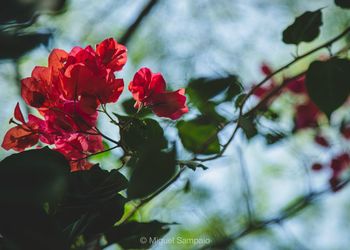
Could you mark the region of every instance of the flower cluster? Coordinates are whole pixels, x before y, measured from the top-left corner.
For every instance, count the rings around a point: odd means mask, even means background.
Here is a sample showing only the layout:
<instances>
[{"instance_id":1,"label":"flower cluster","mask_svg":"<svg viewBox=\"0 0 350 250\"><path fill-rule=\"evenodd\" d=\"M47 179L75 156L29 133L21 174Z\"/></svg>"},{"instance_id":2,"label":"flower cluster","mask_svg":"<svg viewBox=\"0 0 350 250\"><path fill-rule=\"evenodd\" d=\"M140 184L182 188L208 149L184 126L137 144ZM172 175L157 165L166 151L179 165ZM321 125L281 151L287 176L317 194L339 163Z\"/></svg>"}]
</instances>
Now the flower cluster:
<instances>
[{"instance_id":1,"label":"flower cluster","mask_svg":"<svg viewBox=\"0 0 350 250\"><path fill-rule=\"evenodd\" d=\"M42 118L29 114L26 122L18 104L17 104L14 113L14 119L10 120L17 125L9 130L5 136L1 146L7 150L12 149L18 151L34 146L39 142L50 145L63 154L71 161L72 170L87 169L93 166L86 159L89 155L103 150L102 135L96 127L99 106L116 102L123 91L124 85L124 80L114 75L123 68L127 60L127 49L112 38L108 38L97 45L95 49L88 45L86 48L74 47L68 54L65 50L55 49L49 55L47 67L37 66L33 69L31 76L21 80L21 94L26 104L36 109ZM142 68L135 75L133 80L128 87L136 101L135 108L150 107L156 115L173 119L177 119L188 111L184 88L174 92L166 92L165 87L165 81L160 73L155 74L146 68Z\"/></svg>"},{"instance_id":2,"label":"flower cluster","mask_svg":"<svg viewBox=\"0 0 350 250\"><path fill-rule=\"evenodd\" d=\"M283 84L286 84L285 91L289 92L298 97L302 101L295 104L294 109L294 126L293 131L295 132L306 129L315 129L316 131L313 138L316 145L329 149L333 146L326 137L320 133L320 126L319 121L322 115L322 113L314 103L313 103L308 94L305 82L305 74L298 77L291 79L285 78ZM335 191L339 190L342 186L342 176L346 174L346 172L350 171L350 152L339 152L332 156L330 162L326 163L315 162L311 167L315 171L319 171L327 166L331 171L331 175L329 181L331 188ZM253 93L258 99L262 99L279 86L275 79L271 79L267 86L260 86L256 88ZM350 123L343 121L339 128L339 133L343 139L348 140L350 139ZM265 76L270 76L273 72L271 68L268 65L264 64L260 67L262 72ZM279 91L276 96L278 96L284 92Z\"/></svg>"}]
</instances>

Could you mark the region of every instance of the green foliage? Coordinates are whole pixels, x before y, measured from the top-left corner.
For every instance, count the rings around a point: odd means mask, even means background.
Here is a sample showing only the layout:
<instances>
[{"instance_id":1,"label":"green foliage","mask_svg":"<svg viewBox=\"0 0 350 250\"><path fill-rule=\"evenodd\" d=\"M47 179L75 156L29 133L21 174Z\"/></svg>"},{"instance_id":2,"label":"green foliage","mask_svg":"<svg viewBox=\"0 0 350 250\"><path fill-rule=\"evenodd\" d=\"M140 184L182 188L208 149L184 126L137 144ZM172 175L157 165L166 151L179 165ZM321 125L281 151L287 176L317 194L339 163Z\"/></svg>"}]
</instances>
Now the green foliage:
<instances>
[{"instance_id":1,"label":"green foliage","mask_svg":"<svg viewBox=\"0 0 350 250\"><path fill-rule=\"evenodd\" d=\"M222 101L230 101L238 94L242 91L242 87L236 75L232 75L222 78L199 78L191 80L187 88L187 92L191 99L196 103L201 102L205 102L214 97L220 94L224 94Z\"/></svg>"},{"instance_id":2,"label":"green foliage","mask_svg":"<svg viewBox=\"0 0 350 250\"><path fill-rule=\"evenodd\" d=\"M160 239L164 235L170 230L168 226L171 224L167 223L163 223L156 220L144 223L132 221L122 225L115 227L106 233L106 237L109 244L113 243L117 243L125 249L143 249L148 248L152 245L152 241Z\"/></svg>"},{"instance_id":3,"label":"green foliage","mask_svg":"<svg viewBox=\"0 0 350 250\"><path fill-rule=\"evenodd\" d=\"M170 180L174 176L176 169L176 151L177 150L173 149L169 152L163 152L158 150L151 147L145 147L139 157L133 161L132 168L132 173L130 178L130 182L127 191L127 195L129 199L143 198L155 192Z\"/></svg>"},{"instance_id":4,"label":"green foliage","mask_svg":"<svg viewBox=\"0 0 350 250\"><path fill-rule=\"evenodd\" d=\"M230 101L242 92L242 86L238 79L238 77L234 75L230 75L222 78L199 78L191 80L186 89L186 91L190 98L191 103L193 103L201 113L211 119L217 123L225 122L227 120L217 113L215 109L217 105L221 104L221 103ZM218 100L210 100L214 98Z\"/></svg>"},{"instance_id":5,"label":"green foliage","mask_svg":"<svg viewBox=\"0 0 350 250\"><path fill-rule=\"evenodd\" d=\"M37 47L40 45L46 45L47 47L51 34L49 33L37 33L17 34L13 35L2 33L0 33L0 59L5 59L18 58L24 54Z\"/></svg>"},{"instance_id":6,"label":"green foliage","mask_svg":"<svg viewBox=\"0 0 350 250\"><path fill-rule=\"evenodd\" d=\"M70 171L70 167L66 159L61 154L46 147L38 150L30 150L9 156L0 162L0 204L18 204L29 203L40 204L45 201L50 200L57 200L65 190L67 183L66 178Z\"/></svg>"},{"instance_id":7,"label":"green foliage","mask_svg":"<svg viewBox=\"0 0 350 250\"><path fill-rule=\"evenodd\" d=\"M177 127L181 141L184 147L188 150L196 154L215 154L220 152L220 145L219 140L217 134L218 130L217 126L212 123L206 119L202 119L200 117L193 120L187 121L181 121L177 123Z\"/></svg>"},{"instance_id":8,"label":"green foliage","mask_svg":"<svg viewBox=\"0 0 350 250\"><path fill-rule=\"evenodd\" d=\"M152 113L150 109L143 107L138 113L138 110L134 108L134 106L135 100L132 98L130 98L122 102L122 106L124 111L126 114L135 116L139 117L143 117L148 115Z\"/></svg>"},{"instance_id":9,"label":"green foliage","mask_svg":"<svg viewBox=\"0 0 350 250\"><path fill-rule=\"evenodd\" d=\"M312 12L310 11L305 12L300 16L295 19L294 23L287 27L283 32L283 42L287 44L293 44L297 45L302 42L310 42L316 38L317 38L320 32L320 27L322 24L322 13L320 9Z\"/></svg>"},{"instance_id":10,"label":"green foliage","mask_svg":"<svg viewBox=\"0 0 350 250\"><path fill-rule=\"evenodd\" d=\"M340 7L343 8L350 8L350 1L348 0L335 0L335 4Z\"/></svg>"},{"instance_id":11,"label":"green foliage","mask_svg":"<svg viewBox=\"0 0 350 250\"><path fill-rule=\"evenodd\" d=\"M0 229L2 236L7 238L2 243L6 245L1 249L5 249L10 246L14 247L11 249L67 249L67 245L62 232L50 216L46 214L42 206L45 201L55 202L62 196L67 186L67 177L70 171L69 164L61 154L46 147L38 150L31 150L11 155L0 162L0 195L1 199L0 204Z\"/></svg>"},{"instance_id":12,"label":"green foliage","mask_svg":"<svg viewBox=\"0 0 350 250\"><path fill-rule=\"evenodd\" d=\"M244 132L248 140L252 138L256 135L258 134L257 126L255 120L255 118L251 116L242 116L239 121L239 125L242 129Z\"/></svg>"},{"instance_id":13,"label":"green foliage","mask_svg":"<svg viewBox=\"0 0 350 250\"><path fill-rule=\"evenodd\" d=\"M316 61L311 64L306 74L306 84L309 95L313 101L319 108L322 111L330 118L331 114L337 109L345 102L348 97L350 93L350 61L346 59L333 58L327 61Z\"/></svg>"},{"instance_id":14,"label":"green foliage","mask_svg":"<svg viewBox=\"0 0 350 250\"><path fill-rule=\"evenodd\" d=\"M141 151L148 147L152 147L158 149L162 149L166 148L168 144L166 139L164 135L164 131L157 121L149 118L143 119L142 120L137 118L123 116L117 115L119 121L121 126L120 130L120 134L121 142L124 146L130 150L135 151Z\"/></svg>"},{"instance_id":15,"label":"green foliage","mask_svg":"<svg viewBox=\"0 0 350 250\"><path fill-rule=\"evenodd\" d=\"M51 211L60 223L63 228L67 228L66 233L71 240L82 233L90 234L95 233L101 233L106 229L112 226L118 220L123 216L124 208L125 198L118 194L119 191L127 188L127 181L125 177L116 170L109 171L103 170L96 164L88 171L79 171L71 173L68 179L69 183L69 187L62 201L58 207L52 206Z\"/></svg>"}]
</instances>

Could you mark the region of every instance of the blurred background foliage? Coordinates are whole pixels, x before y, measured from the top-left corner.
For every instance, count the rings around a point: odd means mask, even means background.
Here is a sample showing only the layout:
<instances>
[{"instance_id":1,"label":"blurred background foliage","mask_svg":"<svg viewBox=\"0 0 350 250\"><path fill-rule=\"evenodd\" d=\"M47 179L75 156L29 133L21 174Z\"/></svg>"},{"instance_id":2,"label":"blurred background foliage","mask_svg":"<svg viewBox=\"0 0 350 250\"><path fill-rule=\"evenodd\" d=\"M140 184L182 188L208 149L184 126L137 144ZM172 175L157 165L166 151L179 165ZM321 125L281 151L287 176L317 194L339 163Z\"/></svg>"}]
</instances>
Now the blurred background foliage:
<instances>
[{"instance_id":1,"label":"blurred background foliage","mask_svg":"<svg viewBox=\"0 0 350 250\"><path fill-rule=\"evenodd\" d=\"M282 44L282 31L299 15L307 10L324 9L324 23L319 38L309 44L302 44L299 49L300 53L316 46L341 32L349 22L350 13L335 6L331 0L238 0L234 1L228 0L181 0L177 1L163 0L103 0L97 1L79 0L69 1L59 0L25 1L17 0L0 10L0 104L2 108L0 135L4 135L15 105L20 99L19 79L29 76L34 65L46 65L48 52L55 47L69 50L74 46L84 46L97 43L107 37L113 37L127 45L129 54L126 68L120 75L127 85L139 67L146 65L156 72L162 72L172 89L186 86L190 81L195 88L193 80L200 77L219 78L237 76L244 89L249 89L263 78L260 68L263 61L275 69L291 60L295 54L295 47ZM320 173L310 172L312 161L326 159L325 149L314 144L311 131L304 131L270 145L263 136L254 137L248 141L244 135L236 137L223 157L205 164L208 169L186 170L174 184L135 214L135 219L142 221L157 220L176 223L165 237L199 238L214 241L232 234L240 233L253 211L257 218L267 219L276 217L283 208L310 190L323 187L330 177L327 171ZM339 192L321 196L295 216L244 235L229 248L236 249L348 249L350 242L349 236L350 228L350 192L348 187ZM278 123L273 123L268 119L262 118L259 122L259 133L291 131L292 123L291 95L283 95L272 105L272 109L282 113ZM219 121L231 119L236 110L232 100L214 107L215 119ZM108 152L94 157L106 169L113 169L121 164L117 153ZM300 62L275 79L280 79L284 76L292 76L306 69L311 60L324 55L324 51ZM118 104L109 105L110 110L119 113L130 112L130 95L126 90ZM198 246L190 244L154 244L153 249L191 249ZM161 122L169 139L179 141L173 122ZM114 129L107 119L100 119L100 128L113 137ZM334 128L327 128L325 132L336 145L341 143ZM228 127L220 135L215 143L225 142L232 131ZM190 154L183 147L178 147L178 155L186 157ZM146 7L146 14L139 24L136 18ZM347 110L340 110L336 120L347 114ZM194 118L199 111L192 111L185 118ZM126 33L133 24L137 24L131 34ZM1 157L12 153L0 150ZM216 145L211 145L210 149L215 151ZM118 249L117 245L108 249ZM335 48L341 47L342 41ZM134 206L130 203L128 209Z\"/></svg>"}]
</instances>

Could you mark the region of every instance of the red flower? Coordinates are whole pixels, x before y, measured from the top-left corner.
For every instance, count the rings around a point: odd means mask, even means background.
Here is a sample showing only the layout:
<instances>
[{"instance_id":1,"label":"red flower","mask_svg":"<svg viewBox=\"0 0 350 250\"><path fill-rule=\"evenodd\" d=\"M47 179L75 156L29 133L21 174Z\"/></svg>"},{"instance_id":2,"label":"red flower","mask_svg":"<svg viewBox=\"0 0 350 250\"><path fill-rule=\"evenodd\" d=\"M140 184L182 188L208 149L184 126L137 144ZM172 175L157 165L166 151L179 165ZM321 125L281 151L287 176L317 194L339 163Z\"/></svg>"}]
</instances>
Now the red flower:
<instances>
[{"instance_id":1,"label":"red flower","mask_svg":"<svg viewBox=\"0 0 350 250\"><path fill-rule=\"evenodd\" d=\"M295 121L295 130L303 129L308 128L313 128L318 126L318 118L320 114L319 110L315 104L309 100L308 102L297 106L296 108Z\"/></svg>"},{"instance_id":2,"label":"red flower","mask_svg":"<svg viewBox=\"0 0 350 250\"><path fill-rule=\"evenodd\" d=\"M66 156L66 158L71 160L72 171L89 169L93 165L87 161L86 157L92 153L95 153L103 150L104 148L102 142L102 137L99 135L85 135L77 133L68 135L66 138L60 138L55 142L56 150Z\"/></svg>"},{"instance_id":3,"label":"red flower","mask_svg":"<svg viewBox=\"0 0 350 250\"><path fill-rule=\"evenodd\" d=\"M275 88L277 87L277 84L274 79L271 79L267 86L266 84L258 87L257 88L256 85L253 85L254 92L253 90L253 95L259 98L260 99L264 98L265 96ZM263 63L260 69L263 74L267 77L271 77L270 76L273 72L273 71L270 67L270 66L265 63Z\"/></svg>"},{"instance_id":4,"label":"red flower","mask_svg":"<svg viewBox=\"0 0 350 250\"><path fill-rule=\"evenodd\" d=\"M318 163L314 163L312 166L312 170L316 171L320 171L323 167L322 164Z\"/></svg>"},{"instance_id":5,"label":"red flower","mask_svg":"<svg viewBox=\"0 0 350 250\"><path fill-rule=\"evenodd\" d=\"M96 48L96 52L101 59L103 64L108 68L110 68L113 72L121 70L126 63L127 59L127 51L126 47L117 43L117 41L112 38L108 38L110 39L106 39L99 44L98 44Z\"/></svg>"},{"instance_id":6,"label":"red flower","mask_svg":"<svg viewBox=\"0 0 350 250\"><path fill-rule=\"evenodd\" d=\"M331 162L331 167L333 171L333 176L335 177L339 177L344 170L349 167L350 163L350 155L347 153L343 153L333 158Z\"/></svg>"},{"instance_id":7,"label":"red flower","mask_svg":"<svg viewBox=\"0 0 350 250\"><path fill-rule=\"evenodd\" d=\"M350 139L350 123L348 123L342 122L342 123L340 127L340 131L341 133L345 139Z\"/></svg>"},{"instance_id":8,"label":"red flower","mask_svg":"<svg viewBox=\"0 0 350 250\"><path fill-rule=\"evenodd\" d=\"M15 119L22 123L8 130L4 137L2 144L2 147L7 150L12 149L16 151L22 151L25 149L34 145L38 142L39 138L39 127L38 120L41 120L33 115L29 115L28 122L25 122L23 115L21 111L18 102L15 108L14 115Z\"/></svg>"},{"instance_id":9,"label":"red flower","mask_svg":"<svg viewBox=\"0 0 350 250\"><path fill-rule=\"evenodd\" d=\"M179 118L184 114L188 112L188 106L187 108L186 103L185 88L184 90L183 88L173 92L167 92L161 93L154 95L150 104L149 104L155 114L161 117L167 117L171 119L175 120Z\"/></svg>"},{"instance_id":10,"label":"red flower","mask_svg":"<svg viewBox=\"0 0 350 250\"><path fill-rule=\"evenodd\" d=\"M99 57L92 48L90 45L84 49L77 47L73 48L69 54L67 62L60 76L62 90L65 98L69 100L79 101L84 96L94 97L101 104L109 103L117 101L122 91L123 91L124 83L122 79L116 79L111 69L104 66Z\"/></svg>"},{"instance_id":11,"label":"red flower","mask_svg":"<svg viewBox=\"0 0 350 250\"><path fill-rule=\"evenodd\" d=\"M296 94L303 94L307 93L305 83L305 76L302 76L298 78L294 80L293 80L287 84L286 89ZM287 78L285 81L289 81Z\"/></svg>"},{"instance_id":12,"label":"red flower","mask_svg":"<svg viewBox=\"0 0 350 250\"><path fill-rule=\"evenodd\" d=\"M164 79L160 73L152 73L150 69L144 67L139 70L134 76L133 80L129 84L128 88L131 92L133 96L136 101L135 108L139 108L143 104L146 106L151 100L154 94L161 93L165 92L166 84Z\"/></svg>"},{"instance_id":13,"label":"red flower","mask_svg":"<svg viewBox=\"0 0 350 250\"><path fill-rule=\"evenodd\" d=\"M325 147L329 147L330 145L326 138L324 136L320 135L316 135L314 139L315 142L321 146Z\"/></svg>"},{"instance_id":14,"label":"red flower","mask_svg":"<svg viewBox=\"0 0 350 250\"><path fill-rule=\"evenodd\" d=\"M341 181L341 175L345 170L349 168L350 164L350 157L349 153L343 153L333 158L330 165L333 172L332 176L329 181L333 191L335 192L341 189L347 183Z\"/></svg>"},{"instance_id":15,"label":"red flower","mask_svg":"<svg viewBox=\"0 0 350 250\"><path fill-rule=\"evenodd\" d=\"M135 75L133 79L130 83L128 88L131 92L136 102L134 106L138 109L144 107L142 106L150 107L155 114L162 117L166 117L172 119L176 119L180 118L183 114L188 112L188 108L186 105L185 89L180 89L173 92L166 92L166 85L165 81L163 77L160 73L152 73L150 69L146 68L141 68Z\"/></svg>"}]
</instances>

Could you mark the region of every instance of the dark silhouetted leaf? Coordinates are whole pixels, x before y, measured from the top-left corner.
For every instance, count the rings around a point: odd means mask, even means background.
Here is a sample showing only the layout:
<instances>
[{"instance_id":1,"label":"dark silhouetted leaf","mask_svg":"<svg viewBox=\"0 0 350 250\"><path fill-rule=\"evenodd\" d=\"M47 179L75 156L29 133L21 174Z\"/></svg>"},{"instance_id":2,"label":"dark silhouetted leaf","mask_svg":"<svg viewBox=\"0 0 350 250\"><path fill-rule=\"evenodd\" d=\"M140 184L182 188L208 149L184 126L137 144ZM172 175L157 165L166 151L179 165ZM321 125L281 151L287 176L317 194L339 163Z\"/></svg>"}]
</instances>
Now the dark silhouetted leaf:
<instances>
[{"instance_id":1,"label":"dark silhouetted leaf","mask_svg":"<svg viewBox=\"0 0 350 250\"><path fill-rule=\"evenodd\" d=\"M11 203L41 203L48 200L57 200L66 188L67 181L67 177L70 172L70 167L68 161L61 154L46 147L45 148L34 150L30 150L8 156L0 162L0 203L10 204Z\"/></svg>"},{"instance_id":2,"label":"dark silhouetted leaf","mask_svg":"<svg viewBox=\"0 0 350 250\"><path fill-rule=\"evenodd\" d=\"M9 59L18 58L40 45L47 45L51 36L51 33L42 33L20 34L12 35L0 33L0 59Z\"/></svg>"},{"instance_id":3,"label":"dark silhouetted leaf","mask_svg":"<svg viewBox=\"0 0 350 250\"><path fill-rule=\"evenodd\" d=\"M68 227L65 233L71 237L83 232L88 234L95 233L100 233L107 229L120 219L124 211L125 198L117 193L127 188L127 179L120 173L116 170L109 171L103 170L96 164L90 170L78 171L72 173L69 177L69 187L63 200L56 209L55 216L64 229Z\"/></svg>"},{"instance_id":4,"label":"dark silhouetted leaf","mask_svg":"<svg viewBox=\"0 0 350 250\"><path fill-rule=\"evenodd\" d=\"M185 148L190 151L197 154L215 154L220 152L220 147L219 140L217 135L218 129L216 126L209 122L204 121L198 118L190 121L181 121L177 123L177 127L181 141Z\"/></svg>"},{"instance_id":5,"label":"dark silhouetted leaf","mask_svg":"<svg viewBox=\"0 0 350 250\"><path fill-rule=\"evenodd\" d=\"M119 121L121 125L120 133L121 143L125 146L130 150L135 151L142 151L146 147L151 147L155 148L160 149L166 148L168 144L166 139L164 136L164 132L162 128L157 121L147 118L143 120L131 117L121 116L117 115Z\"/></svg>"},{"instance_id":6,"label":"dark silhouetted leaf","mask_svg":"<svg viewBox=\"0 0 350 250\"><path fill-rule=\"evenodd\" d=\"M320 27L322 24L322 13L320 9L314 12L308 11L303 14L295 19L294 23L288 27L283 31L283 42L287 44L293 44L297 45L301 42L309 42L317 38L320 32Z\"/></svg>"},{"instance_id":7,"label":"dark silhouetted leaf","mask_svg":"<svg viewBox=\"0 0 350 250\"><path fill-rule=\"evenodd\" d=\"M122 101L122 106L125 113L129 115L135 115L133 116L143 117L152 114L151 110L147 108L142 108L137 114L137 109L134 108L135 100L133 98L129 98L131 99L128 99L123 102Z\"/></svg>"},{"instance_id":8,"label":"dark silhouetted leaf","mask_svg":"<svg viewBox=\"0 0 350 250\"><path fill-rule=\"evenodd\" d=\"M169 152L165 152L157 151L151 148L144 148L142 155L139 158L134 164L132 173L130 179L129 185L127 190L127 194L129 199L143 198L155 192L165 184L172 178L175 173L176 169L176 153L175 149Z\"/></svg>"},{"instance_id":9,"label":"dark silhouetted leaf","mask_svg":"<svg viewBox=\"0 0 350 250\"><path fill-rule=\"evenodd\" d=\"M350 8L350 1L348 0L335 0L335 4L340 7L343 8Z\"/></svg>"},{"instance_id":10,"label":"dark silhouetted leaf","mask_svg":"<svg viewBox=\"0 0 350 250\"><path fill-rule=\"evenodd\" d=\"M62 10L65 6L66 0L33 0L29 1L17 0L3 0L0 10L0 24L22 24L33 23L33 19L38 15L40 11L44 11L57 12Z\"/></svg>"},{"instance_id":11,"label":"dark silhouetted leaf","mask_svg":"<svg viewBox=\"0 0 350 250\"><path fill-rule=\"evenodd\" d=\"M272 144L276 143L285 138L287 136L284 133L280 132L276 132L278 131L270 133L269 133L265 135L265 137L267 144L271 145Z\"/></svg>"},{"instance_id":12,"label":"dark silhouetted leaf","mask_svg":"<svg viewBox=\"0 0 350 250\"><path fill-rule=\"evenodd\" d=\"M225 95L223 101L229 101L233 99L237 94L241 93L242 87L236 76L232 75L222 78L200 78L191 80L186 90L192 102L196 104L201 102L205 102L214 97L220 94L224 93Z\"/></svg>"},{"instance_id":13,"label":"dark silhouetted leaf","mask_svg":"<svg viewBox=\"0 0 350 250\"><path fill-rule=\"evenodd\" d=\"M163 236L170 230L168 226L171 225L170 224L157 221L153 221L145 223L137 222L132 221L113 228L113 229L106 233L106 237L109 244L117 243L125 249L145 249L150 247L155 241L159 240Z\"/></svg>"},{"instance_id":14,"label":"dark silhouetted leaf","mask_svg":"<svg viewBox=\"0 0 350 250\"><path fill-rule=\"evenodd\" d=\"M209 168L207 167L201 163L200 163L193 161L181 161L179 164L183 166L186 166L194 171L198 168L200 168L204 170L206 170Z\"/></svg>"},{"instance_id":15,"label":"dark silhouetted leaf","mask_svg":"<svg viewBox=\"0 0 350 250\"><path fill-rule=\"evenodd\" d=\"M332 113L344 103L348 97L350 93L350 61L346 59L334 58L327 61L316 61L311 64L306 74L306 85L308 93L312 100L318 107L322 111L329 117L330 117Z\"/></svg>"},{"instance_id":16,"label":"dark silhouetted leaf","mask_svg":"<svg viewBox=\"0 0 350 250\"><path fill-rule=\"evenodd\" d=\"M217 103L216 103L212 101L202 102L197 108L201 112L202 116L202 117L206 117L206 118L211 120L211 122L217 124L224 123L228 120L226 118L217 113L216 109Z\"/></svg>"},{"instance_id":17,"label":"dark silhouetted leaf","mask_svg":"<svg viewBox=\"0 0 350 250\"><path fill-rule=\"evenodd\" d=\"M250 139L254 137L254 136L258 134L258 132L256 124L254 117L246 116L242 116L239 121L239 126L241 127L245 134L248 139Z\"/></svg>"},{"instance_id":18,"label":"dark silhouetted leaf","mask_svg":"<svg viewBox=\"0 0 350 250\"><path fill-rule=\"evenodd\" d=\"M0 228L1 234L6 240L8 245L12 245L18 250L26 249L45 250L49 249L56 250L68 250L68 243L64 237L62 232L51 216L47 215L41 207L33 206L10 206L2 205L0 208Z\"/></svg>"}]
</instances>

